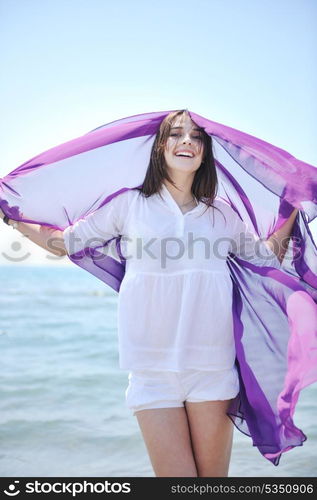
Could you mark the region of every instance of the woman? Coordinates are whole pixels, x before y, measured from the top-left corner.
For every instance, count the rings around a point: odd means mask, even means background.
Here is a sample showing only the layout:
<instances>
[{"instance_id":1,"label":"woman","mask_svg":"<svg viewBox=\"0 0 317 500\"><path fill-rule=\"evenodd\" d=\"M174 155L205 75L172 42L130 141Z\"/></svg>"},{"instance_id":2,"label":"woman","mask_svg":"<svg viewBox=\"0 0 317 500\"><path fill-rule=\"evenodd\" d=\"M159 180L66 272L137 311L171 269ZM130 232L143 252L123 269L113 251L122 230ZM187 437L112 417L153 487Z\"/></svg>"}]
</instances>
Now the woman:
<instances>
[{"instance_id":1,"label":"woman","mask_svg":"<svg viewBox=\"0 0 317 500\"><path fill-rule=\"evenodd\" d=\"M39 245L57 255L66 254L73 255L90 246L91 239L100 238L101 243L119 235L124 237L122 249L126 262L126 272L120 288L118 315L120 368L130 370L128 387L126 392L127 404L137 418L156 476L227 477L232 447L233 423L227 415L229 406L239 392L239 379L236 365L232 317L232 282L226 262L230 256L235 255L258 265L278 267L284 256L294 220L298 210L294 209L287 222L264 243L257 239L228 204L216 196L217 180L211 137L193 121L186 110L171 113L162 121L152 148L150 161L142 188L125 191L97 210L62 231L20 222L16 228ZM49 241L53 238L57 246L53 250Z\"/></svg>"}]
</instances>

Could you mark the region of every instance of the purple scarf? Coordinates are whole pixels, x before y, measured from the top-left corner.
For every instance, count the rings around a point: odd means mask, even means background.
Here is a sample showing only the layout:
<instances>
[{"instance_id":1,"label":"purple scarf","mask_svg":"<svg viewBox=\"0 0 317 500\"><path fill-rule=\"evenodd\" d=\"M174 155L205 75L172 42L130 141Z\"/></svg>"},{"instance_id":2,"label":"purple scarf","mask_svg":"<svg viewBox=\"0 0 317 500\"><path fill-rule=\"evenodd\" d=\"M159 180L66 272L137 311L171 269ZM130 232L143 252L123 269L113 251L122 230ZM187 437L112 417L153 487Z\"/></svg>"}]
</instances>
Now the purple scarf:
<instances>
[{"instance_id":1,"label":"purple scarf","mask_svg":"<svg viewBox=\"0 0 317 500\"><path fill-rule=\"evenodd\" d=\"M301 390L317 380L317 249L308 225L317 216L317 168L298 160L285 151L252 136L189 112L192 119L212 137L219 185L217 194L227 201L238 214L260 238L267 238L283 224L295 207L300 210L294 223L287 252L281 265L258 266L235 256L228 257L227 262L234 285L233 310L236 361L240 382L240 392L231 404L228 414L238 430L250 437L263 456L277 466L282 453L302 444L308 438L293 422L295 407ZM142 185L149 162L151 149L161 122L170 111L138 115L118 120L100 127L78 138L55 147L35 157L14 170L0 180L0 206L5 214L15 220L39 224L62 230L99 208L121 192ZM68 256L70 260L118 291L125 272L125 261L120 251L120 237L105 242L105 247L113 245L117 255L104 255L99 245Z\"/></svg>"}]
</instances>

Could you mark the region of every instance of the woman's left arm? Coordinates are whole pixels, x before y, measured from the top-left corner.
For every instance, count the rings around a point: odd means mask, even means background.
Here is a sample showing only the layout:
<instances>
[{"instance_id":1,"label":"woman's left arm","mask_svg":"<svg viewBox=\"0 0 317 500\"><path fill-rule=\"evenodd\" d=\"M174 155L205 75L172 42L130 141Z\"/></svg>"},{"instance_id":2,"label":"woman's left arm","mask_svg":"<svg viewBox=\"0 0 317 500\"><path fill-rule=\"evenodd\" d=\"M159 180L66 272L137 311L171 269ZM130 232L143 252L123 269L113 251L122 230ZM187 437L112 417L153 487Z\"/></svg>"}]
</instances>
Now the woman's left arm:
<instances>
[{"instance_id":1,"label":"woman's left arm","mask_svg":"<svg viewBox=\"0 0 317 500\"><path fill-rule=\"evenodd\" d=\"M290 236L295 219L299 210L295 208L287 220L280 229L275 232L265 241L271 249L276 255L280 262L282 262L288 247Z\"/></svg>"}]
</instances>

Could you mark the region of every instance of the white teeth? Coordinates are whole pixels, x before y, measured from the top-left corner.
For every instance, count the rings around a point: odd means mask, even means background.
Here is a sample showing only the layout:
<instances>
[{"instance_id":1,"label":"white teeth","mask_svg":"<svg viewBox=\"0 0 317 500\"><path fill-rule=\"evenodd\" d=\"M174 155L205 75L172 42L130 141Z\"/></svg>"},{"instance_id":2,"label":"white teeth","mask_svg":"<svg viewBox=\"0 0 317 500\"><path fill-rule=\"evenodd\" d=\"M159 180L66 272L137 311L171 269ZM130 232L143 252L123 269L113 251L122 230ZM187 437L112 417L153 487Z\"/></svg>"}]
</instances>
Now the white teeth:
<instances>
[{"instance_id":1,"label":"white teeth","mask_svg":"<svg viewBox=\"0 0 317 500\"><path fill-rule=\"evenodd\" d=\"M182 153L177 153L176 156L186 156L192 158L193 156L192 154L184 152L180 152Z\"/></svg>"}]
</instances>

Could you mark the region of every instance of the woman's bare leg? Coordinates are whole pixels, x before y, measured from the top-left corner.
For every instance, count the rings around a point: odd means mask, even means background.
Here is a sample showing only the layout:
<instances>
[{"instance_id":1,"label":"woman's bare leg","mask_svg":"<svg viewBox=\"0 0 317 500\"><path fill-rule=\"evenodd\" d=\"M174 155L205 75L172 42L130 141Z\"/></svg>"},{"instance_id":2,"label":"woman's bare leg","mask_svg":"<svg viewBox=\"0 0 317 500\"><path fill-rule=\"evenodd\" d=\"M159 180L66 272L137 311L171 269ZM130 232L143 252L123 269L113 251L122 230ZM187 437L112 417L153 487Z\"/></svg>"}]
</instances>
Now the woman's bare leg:
<instances>
[{"instance_id":1,"label":"woman's bare leg","mask_svg":"<svg viewBox=\"0 0 317 500\"><path fill-rule=\"evenodd\" d=\"M231 400L217 401L195 402L190 403L186 401L185 403L189 424L192 444L194 452L194 457L198 473L198 477L227 477L231 455L232 447L234 425L226 413L229 407Z\"/></svg>"},{"instance_id":2,"label":"woman's bare leg","mask_svg":"<svg viewBox=\"0 0 317 500\"><path fill-rule=\"evenodd\" d=\"M137 411L136 415L149 455L156 477L197 477L197 471L193 453L187 416L186 411L184 407L169 408L148 409Z\"/></svg>"}]
</instances>

